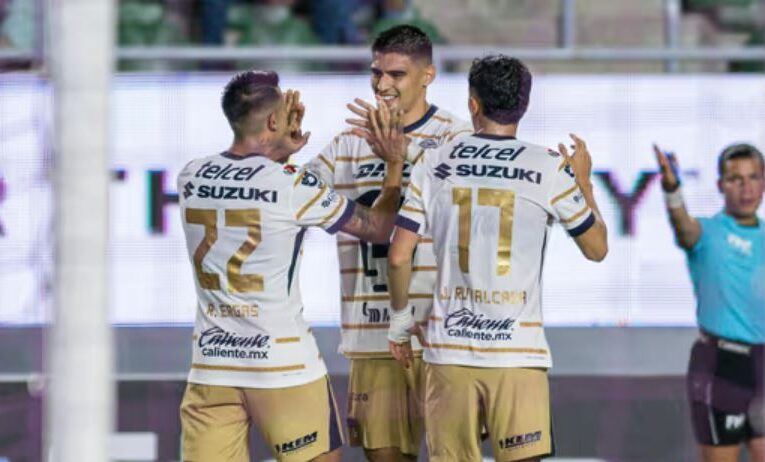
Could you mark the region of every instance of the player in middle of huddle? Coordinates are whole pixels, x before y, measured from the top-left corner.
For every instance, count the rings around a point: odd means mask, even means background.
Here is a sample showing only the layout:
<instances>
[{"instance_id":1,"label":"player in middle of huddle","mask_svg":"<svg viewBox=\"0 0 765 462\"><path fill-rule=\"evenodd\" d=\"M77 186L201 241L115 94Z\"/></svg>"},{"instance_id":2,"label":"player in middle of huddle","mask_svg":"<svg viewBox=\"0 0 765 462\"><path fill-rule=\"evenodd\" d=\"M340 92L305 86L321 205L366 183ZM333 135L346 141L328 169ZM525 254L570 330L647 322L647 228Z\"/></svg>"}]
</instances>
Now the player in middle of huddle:
<instances>
[{"instance_id":1,"label":"player in middle of huddle","mask_svg":"<svg viewBox=\"0 0 765 462\"><path fill-rule=\"evenodd\" d=\"M386 272L388 246L364 242L340 232L337 239L342 291L342 336L340 351L351 360L348 425L351 445L363 447L368 461L399 461L416 460L423 432L422 411L422 367L418 359L411 368L404 370L392 359L388 346L389 299ZM426 101L426 92L436 73L432 61L432 45L427 35L415 27L405 25L394 27L379 34L372 47L371 82L376 99L401 115L405 133L410 140L404 170L405 179L412 165L459 132L472 132L472 126ZM350 129L337 135L329 145L306 166L332 188L361 204L371 206L380 193L385 165L371 150L361 129ZM430 238L426 237L421 240L414 258L414 276L409 297L416 320L423 320L431 306L436 267ZM350 107L365 120L370 106L357 99L358 107ZM351 124L364 126L363 120L349 120ZM416 343L413 347L417 353L421 347Z\"/></svg>"}]
</instances>

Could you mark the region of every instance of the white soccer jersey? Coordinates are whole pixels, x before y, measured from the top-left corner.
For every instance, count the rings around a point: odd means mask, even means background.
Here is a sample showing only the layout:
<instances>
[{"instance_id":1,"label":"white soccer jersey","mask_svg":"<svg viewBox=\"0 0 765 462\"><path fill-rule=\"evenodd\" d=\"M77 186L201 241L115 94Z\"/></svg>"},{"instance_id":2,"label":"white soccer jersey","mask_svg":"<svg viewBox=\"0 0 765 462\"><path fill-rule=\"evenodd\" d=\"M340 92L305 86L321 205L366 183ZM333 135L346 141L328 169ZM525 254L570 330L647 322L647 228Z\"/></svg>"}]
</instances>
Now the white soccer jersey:
<instances>
[{"instance_id":1,"label":"white soccer jersey","mask_svg":"<svg viewBox=\"0 0 765 462\"><path fill-rule=\"evenodd\" d=\"M585 232L596 220L575 183L571 169L557 152L508 137L475 134L458 138L445 145L414 168L406 200L400 212L396 225L418 233L426 229L432 233L438 269L433 309L428 319L424 357L427 362L484 367L552 367L551 357L544 333L541 305L541 278L545 249L553 220L559 221L573 237Z\"/></svg>"},{"instance_id":2,"label":"white soccer jersey","mask_svg":"<svg viewBox=\"0 0 765 462\"><path fill-rule=\"evenodd\" d=\"M388 245L369 244L347 234L338 233L337 244L341 276L342 338L339 350L350 358L371 357L390 357L387 338L389 319L389 298L387 284L387 257ZM348 130L336 136L307 166L312 172L316 172L327 184L360 204L370 207L380 193L385 167L384 162L372 153L366 141ZM472 127L447 111L431 106L428 112L418 121L406 127L404 131L411 139L404 168L404 187L407 183L411 166L458 133L472 132ZM414 259L414 275L410 292L411 304L416 320L423 320L431 306L436 267L432 247L432 241L426 234L418 245Z\"/></svg>"},{"instance_id":3,"label":"white soccer jersey","mask_svg":"<svg viewBox=\"0 0 765 462\"><path fill-rule=\"evenodd\" d=\"M189 254L194 269L198 303L193 339L193 359L188 381L201 384L257 388L278 388L304 384L324 376L326 370L309 326L303 319L301 298L298 282L303 234L307 226L318 226L329 232L336 232L352 215L353 203L335 192L311 173L293 166L280 164L258 155L239 157L225 153L191 161L177 177L182 221Z\"/></svg>"}]
</instances>

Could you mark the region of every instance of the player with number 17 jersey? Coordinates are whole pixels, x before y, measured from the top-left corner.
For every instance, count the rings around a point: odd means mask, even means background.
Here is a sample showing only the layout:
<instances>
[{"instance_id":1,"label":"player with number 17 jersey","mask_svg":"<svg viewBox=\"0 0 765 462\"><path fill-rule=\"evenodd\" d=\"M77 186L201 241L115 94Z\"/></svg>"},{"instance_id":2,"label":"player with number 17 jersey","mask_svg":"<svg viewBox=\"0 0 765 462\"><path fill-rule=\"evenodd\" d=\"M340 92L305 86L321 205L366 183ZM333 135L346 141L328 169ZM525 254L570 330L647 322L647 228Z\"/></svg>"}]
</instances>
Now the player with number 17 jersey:
<instances>
[{"instance_id":1,"label":"player with number 17 jersey","mask_svg":"<svg viewBox=\"0 0 765 462\"><path fill-rule=\"evenodd\" d=\"M427 363L497 368L508 367L551 368L552 362L543 328L541 279L545 250L553 221L559 221L572 237L582 234L595 223L595 215L585 201L564 158L554 151L509 137L476 134L456 139L443 147L414 169L407 197L399 215L398 226L420 234L427 228L433 237L439 268L432 313L428 320L424 358Z\"/></svg>"}]
</instances>

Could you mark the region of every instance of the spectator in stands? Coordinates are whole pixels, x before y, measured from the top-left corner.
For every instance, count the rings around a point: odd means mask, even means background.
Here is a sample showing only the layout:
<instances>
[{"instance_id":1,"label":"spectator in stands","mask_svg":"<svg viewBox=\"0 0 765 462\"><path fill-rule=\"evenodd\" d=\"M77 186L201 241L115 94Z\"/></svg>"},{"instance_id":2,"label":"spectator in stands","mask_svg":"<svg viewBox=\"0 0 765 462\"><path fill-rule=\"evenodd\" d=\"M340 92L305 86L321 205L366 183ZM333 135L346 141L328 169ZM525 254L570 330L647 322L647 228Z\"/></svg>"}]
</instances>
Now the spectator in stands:
<instances>
[{"instance_id":1,"label":"spectator in stands","mask_svg":"<svg viewBox=\"0 0 765 462\"><path fill-rule=\"evenodd\" d=\"M406 24L414 26L420 29L428 35L433 43L443 43L444 41L437 28L433 23L421 17L419 11L411 4L411 0L382 0L380 6L380 17L373 27L371 33L371 37L376 37L383 31L391 28L397 25Z\"/></svg>"},{"instance_id":2,"label":"spectator in stands","mask_svg":"<svg viewBox=\"0 0 765 462\"><path fill-rule=\"evenodd\" d=\"M266 0L253 5L245 3L232 5L228 11L228 28L233 32L233 36L225 38L227 44L233 43L240 46L295 45L315 45L321 43L307 21L292 12L296 0ZM309 64L299 63L269 62L259 61L255 64L251 61L241 62L238 67L245 68L277 68L281 70L318 70Z\"/></svg>"},{"instance_id":3,"label":"spectator in stands","mask_svg":"<svg viewBox=\"0 0 765 462\"><path fill-rule=\"evenodd\" d=\"M330 44L358 44L364 41L360 32L352 18L354 13L360 5L361 0L314 0L311 4L311 17L314 30L323 43Z\"/></svg>"},{"instance_id":4,"label":"spectator in stands","mask_svg":"<svg viewBox=\"0 0 765 462\"><path fill-rule=\"evenodd\" d=\"M188 44L187 38L178 24L168 20L164 3L160 0L124 0L119 3L117 43L121 46L166 46ZM166 70L168 66L158 62L138 61L120 63L120 70Z\"/></svg>"}]
</instances>

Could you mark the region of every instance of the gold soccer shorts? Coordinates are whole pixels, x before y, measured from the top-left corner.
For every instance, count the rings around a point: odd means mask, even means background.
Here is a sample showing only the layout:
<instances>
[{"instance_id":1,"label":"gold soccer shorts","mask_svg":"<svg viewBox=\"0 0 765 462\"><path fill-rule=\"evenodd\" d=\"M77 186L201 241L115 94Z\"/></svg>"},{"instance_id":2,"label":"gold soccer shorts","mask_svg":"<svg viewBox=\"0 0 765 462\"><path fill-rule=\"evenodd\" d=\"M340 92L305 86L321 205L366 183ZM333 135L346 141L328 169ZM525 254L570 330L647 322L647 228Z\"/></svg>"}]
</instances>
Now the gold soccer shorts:
<instances>
[{"instance_id":1,"label":"gold soccer shorts","mask_svg":"<svg viewBox=\"0 0 765 462\"><path fill-rule=\"evenodd\" d=\"M423 432L423 405L424 377L423 360L417 357L407 370L393 359L352 359L351 364L349 391L348 420L349 439L352 446L361 446L366 449L397 448L404 454L418 455Z\"/></svg>"},{"instance_id":2,"label":"gold soccer shorts","mask_svg":"<svg viewBox=\"0 0 765 462\"><path fill-rule=\"evenodd\" d=\"M197 462L249 462L249 430L252 424L258 428L277 460L291 462L304 462L342 446L343 438L336 406L328 378L324 377L307 384L293 387L270 389L260 389L214 386L191 383L187 385L180 411L182 428L183 460Z\"/></svg>"},{"instance_id":3,"label":"gold soccer shorts","mask_svg":"<svg viewBox=\"0 0 765 462\"><path fill-rule=\"evenodd\" d=\"M495 459L504 462L548 455L553 452L548 379L546 370L522 368L484 368L449 365L426 364L425 418L427 431L427 443L431 462L446 462L482 460L481 449L482 429L486 429L491 439Z\"/></svg>"}]
</instances>

